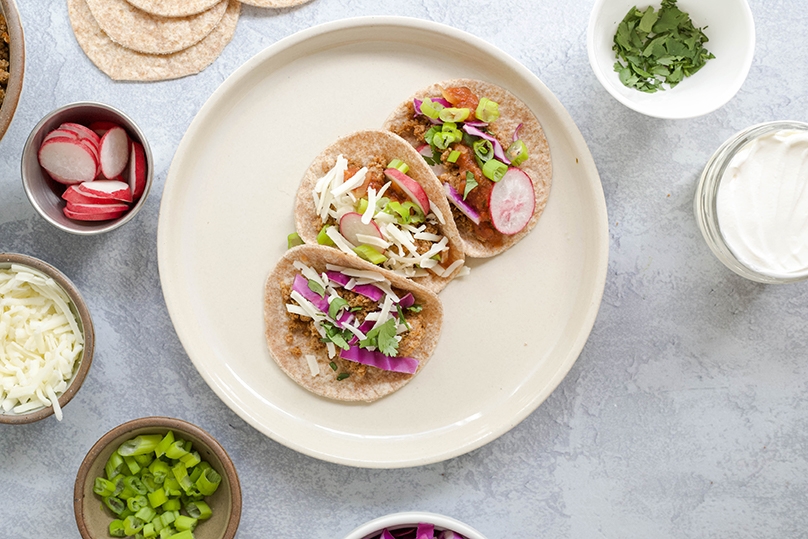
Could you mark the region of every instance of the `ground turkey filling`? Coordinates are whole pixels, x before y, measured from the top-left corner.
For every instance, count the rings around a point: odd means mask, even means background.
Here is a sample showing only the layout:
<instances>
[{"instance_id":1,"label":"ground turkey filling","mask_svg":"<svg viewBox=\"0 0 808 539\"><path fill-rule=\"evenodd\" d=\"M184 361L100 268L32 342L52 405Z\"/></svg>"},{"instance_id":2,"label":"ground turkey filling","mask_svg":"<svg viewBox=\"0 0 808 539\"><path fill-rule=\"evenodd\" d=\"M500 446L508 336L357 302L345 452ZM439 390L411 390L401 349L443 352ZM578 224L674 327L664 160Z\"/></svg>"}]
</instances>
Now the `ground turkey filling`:
<instances>
[{"instance_id":1,"label":"ground turkey filling","mask_svg":"<svg viewBox=\"0 0 808 539\"><path fill-rule=\"evenodd\" d=\"M483 175L471 148L460 142L449 146L440 157L445 171L439 178L442 183L449 183L460 195L465 192L467 171L472 173L478 185L469 192L465 201L480 214L480 225L475 224L470 220L452 204L450 204L455 221L461 233L471 233L479 240L494 247L501 244L504 236L492 226L488 204L489 196L494 183ZM425 115L416 115L411 101L408 105L412 118L395 127L393 131L404 138L424 143L424 135L433 125ZM479 100L468 88L447 88L447 92L456 91L457 107L465 107L475 111ZM490 134L497 138L504 148L508 147L506 140L496 130L495 124L490 124L487 129ZM460 156L454 164L446 160L453 151L460 151Z\"/></svg>"},{"instance_id":2,"label":"ground turkey filling","mask_svg":"<svg viewBox=\"0 0 808 539\"><path fill-rule=\"evenodd\" d=\"M10 76L8 71L9 65L9 43L10 39L7 30L6 22L4 16L0 13L0 107L2 107L8 82Z\"/></svg>"},{"instance_id":3,"label":"ground turkey filling","mask_svg":"<svg viewBox=\"0 0 808 539\"><path fill-rule=\"evenodd\" d=\"M290 350L293 355L302 359L304 354L310 354L319 349L325 350L325 346L311 318L287 312L288 319L287 332L285 339L288 345L292 346ZM413 357L423 338L426 328L422 320L422 313L416 313L405 310L406 323L412 328L402 335L398 350L398 357ZM367 314L379 310L380 304L364 296L345 289L339 289L339 295L348 302L350 308L361 308L353 313L359 322L363 321ZM339 354L332 360L337 367L335 374L347 373L352 377L364 377L368 370L380 370L375 367L362 364L340 358ZM304 350L294 345L295 335L306 334L309 338ZM281 290L285 303L294 303L291 297L292 285L284 284ZM394 288L395 293L401 298L407 293Z\"/></svg>"}]
</instances>

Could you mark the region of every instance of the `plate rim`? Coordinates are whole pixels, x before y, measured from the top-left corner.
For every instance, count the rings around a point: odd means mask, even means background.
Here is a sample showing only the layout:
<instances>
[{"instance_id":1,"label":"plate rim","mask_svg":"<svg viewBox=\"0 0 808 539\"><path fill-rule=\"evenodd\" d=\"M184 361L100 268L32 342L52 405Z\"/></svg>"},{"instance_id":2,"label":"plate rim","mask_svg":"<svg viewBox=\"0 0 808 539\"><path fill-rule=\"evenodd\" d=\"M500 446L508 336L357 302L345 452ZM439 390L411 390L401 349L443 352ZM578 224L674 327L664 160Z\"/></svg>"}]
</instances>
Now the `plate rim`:
<instances>
[{"instance_id":1,"label":"plate rim","mask_svg":"<svg viewBox=\"0 0 808 539\"><path fill-rule=\"evenodd\" d=\"M164 185L158 220L158 269L163 296L173 326L186 354L203 379L224 404L259 432L273 440L302 454L332 463L365 468L401 468L432 464L462 455L486 445L512 429L540 406L564 379L580 355L591 333L602 301L608 268L609 248L608 216L604 192L594 160L583 136L567 110L558 99L537 76L520 62L496 46L470 33L438 22L403 16L365 16L341 19L317 25L294 33L268 46L251 57L225 79L200 108L184 134L173 157ZM228 386L220 384L215 376L198 363L189 350L189 336L177 323L179 306L171 286L166 285L169 264L166 245L170 241L167 221L171 212L170 203L174 197L170 184L189 147L191 134L215 112L214 108L219 97L250 75L254 67L308 41L328 34L351 30L357 31L377 26L388 26L437 33L454 40L483 48L492 56L523 76L548 104L564 126L565 135L576 140L586 152L581 157L582 164L591 166L595 181L589 181L592 192L596 227L593 232L598 238L594 264L599 269L593 280L594 291L575 339L553 376L549 378L543 390L535 393L508 421L504 421L471 440L450 449L406 459L376 460L339 455L310 447L263 424L231 397Z\"/></svg>"}]
</instances>

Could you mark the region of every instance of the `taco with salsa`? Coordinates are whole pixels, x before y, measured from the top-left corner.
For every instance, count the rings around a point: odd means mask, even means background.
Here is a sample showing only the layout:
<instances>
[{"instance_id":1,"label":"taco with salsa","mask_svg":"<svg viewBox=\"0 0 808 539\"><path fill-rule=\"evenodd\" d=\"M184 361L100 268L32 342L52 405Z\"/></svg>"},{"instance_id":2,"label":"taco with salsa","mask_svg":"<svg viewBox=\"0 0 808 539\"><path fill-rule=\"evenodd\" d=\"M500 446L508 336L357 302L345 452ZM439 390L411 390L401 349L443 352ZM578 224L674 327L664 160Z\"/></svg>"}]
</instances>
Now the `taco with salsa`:
<instances>
[{"instance_id":1,"label":"taco with salsa","mask_svg":"<svg viewBox=\"0 0 808 539\"><path fill-rule=\"evenodd\" d=\"M279 366L292 380L313 393L336 400L371 402L399 389L425 367L437 344L443 320L443 307L436 294L405 278L335 249L316 245L303 245L290 249L280 260L266 281L264 310L266 337L270 353Z\"/></svg>"},{"instance_id":2,"label":"taco with salsa","mask_svg":"<svg viewBox=\"0 0 808 539\"><path fill-rule=\"evenodd\" d=\"M524 102L503 88L487 82L470 79L455 79L438 83L417 92L389 116L383 127L409 141L432 167L442 186L453 213L466 255L470 257L491 257L513 246L534 228L546 205L552 179L552 167L549 147L540 122Z\"/></svg>"},{"instance_id":3,"label":"taco with salsa","mask_svg":"<svg viewBox=\"0 0 808 539\"><path fill-rule=\"evenodd\" d=\"M459 234L441 186L427 164L409 143L387 131L359 131L341 138L322 152L309 167L302 180L296 198L294 211L297 231L304 243L326 245L413 280L435 292L442 290L448 282L462 271L465 259Z\"/></svg>"}]
</instances>

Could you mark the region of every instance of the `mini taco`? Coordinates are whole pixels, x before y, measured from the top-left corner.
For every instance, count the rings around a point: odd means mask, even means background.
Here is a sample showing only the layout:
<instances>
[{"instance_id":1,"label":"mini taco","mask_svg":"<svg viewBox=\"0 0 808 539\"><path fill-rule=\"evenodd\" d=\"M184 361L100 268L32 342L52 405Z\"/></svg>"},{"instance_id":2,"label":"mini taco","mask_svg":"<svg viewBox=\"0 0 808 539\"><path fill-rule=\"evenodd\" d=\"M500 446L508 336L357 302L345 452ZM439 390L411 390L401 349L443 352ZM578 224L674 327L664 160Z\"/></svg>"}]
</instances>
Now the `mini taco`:
<instances>
[{"instance_id":1,"label":"mini taco","mask_svg":"<svg viewBox=\"0 0 808 539\"><path fill-rule=\"evenodd\" d=\"M436 347L442 326L443 308L437 295L405 278L381 269L358 258L328 247L313 245L301 245L290 250L282 257L266 281L264 307L266 338L271 355L286 374L305 389L328 398L347 401L373 401L401 388L423 369Z\"/></svg>"},{"instance_id":2,"label":"mini taco","mask_svg":"<svg viewBox=\"0 0 808 539\"><path fill-rule=\"evenodd\" d=\"M297 230L303 242L330 246L416 281L434 292L438 292L463 269L464 255L459 235L441 186L420 155L406 141L388 131L361 131L339 139L316 158L304 175L297 194L294 210Z\"/></svg>"},{"instance_id":3,"label":"mini taco","mask_svg":"<svg viewBox=\"0 0 808 539\"><path fill-rule=\"evenodd\" d=\"M526 104L506 90L490 83L469 79L456 79L438 83L419 91L395 110L386 121L384 127L410 142L432 167L449 200L466 255L470 257L491 257L513 246L533 229L546 205L552 178L552 166L548 144L539 121Z\"/></svg>"}]
</instances>

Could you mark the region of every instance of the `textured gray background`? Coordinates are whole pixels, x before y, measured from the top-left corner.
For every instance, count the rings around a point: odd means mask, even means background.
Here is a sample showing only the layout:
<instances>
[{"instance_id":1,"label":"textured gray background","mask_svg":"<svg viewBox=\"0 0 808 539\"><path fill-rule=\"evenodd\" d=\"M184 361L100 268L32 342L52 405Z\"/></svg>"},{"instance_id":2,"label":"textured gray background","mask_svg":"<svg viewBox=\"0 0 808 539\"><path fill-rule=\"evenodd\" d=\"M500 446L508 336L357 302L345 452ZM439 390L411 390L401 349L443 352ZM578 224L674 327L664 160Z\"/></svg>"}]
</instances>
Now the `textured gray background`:
<instances>
[{"instance_id":1,"label":"textured gray background","mask_svg":"<svg viewBox=\"0 0 808 539\"><path fill-rule=\"evenodd\" d=\"M453 515L493 538L746 538L805 536L808 525L808 420L806 414L808 285L763 286L742 280L721 266L704 244L693 217L692 201L698 176L708 157L731 134L754 123L778 119L808 120L808 51L801 41L808 32L808 17L803 0L751 0L759 41L750 75L738 95L722 109L696 120L666 121L644 117L615 102L598 83L588 65L584 37L592 0L517 0L513 1L319 0L291 10L244 9L235 37L219 59L200 75L170 82L141 84L111 82L87 60L72 37L63 0L19 0L26 32L27 60L24 95L11 128L0 144L0 250L27 253L51 262L71 277L83 292L95 317L98 341L95 363L83 388L66 409L65 419L18 427L0 426L0 538L79 538L72 515L72 484L83 455L104 432L127 419L156 414L180 417L205 427L228 449L241 474L245 504L239 536L339 539L360 523L390 512L419 509ZM161 293L157 268L156 233L160 198L171 158L193 116L218 85L247 59L279 39L313 25L345 17L371 14L412 16L442 22L470 32L507 51L542 79L569 111L585 137L600 171L609 211L611 250L605 295L595 327L579 360L549 399L511 432L472 453L435 465L403 470L363 470L325 463L301 455L264 437L228 409L203 382L175 336ZM43 221L28 203L19 179L19 159L27 133L43 115L60 105L77 100L98 100L124 109L148 135L155 157L155 184L145 207L132 223L111 234L88 238L64 234Z\"/></svg>"}]
</instances>

